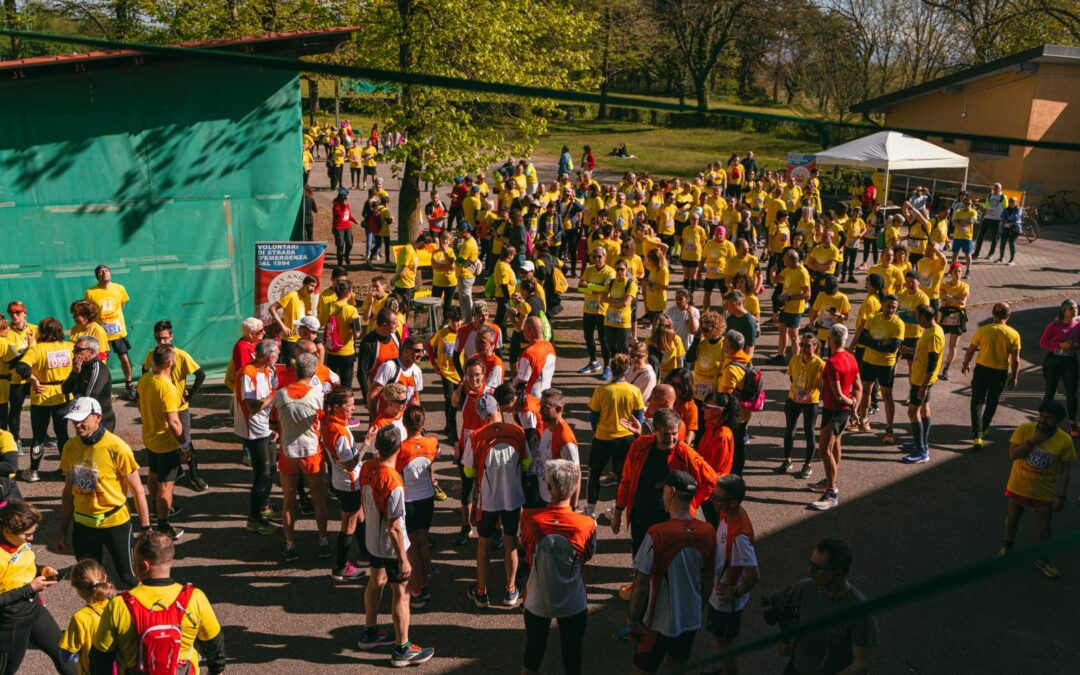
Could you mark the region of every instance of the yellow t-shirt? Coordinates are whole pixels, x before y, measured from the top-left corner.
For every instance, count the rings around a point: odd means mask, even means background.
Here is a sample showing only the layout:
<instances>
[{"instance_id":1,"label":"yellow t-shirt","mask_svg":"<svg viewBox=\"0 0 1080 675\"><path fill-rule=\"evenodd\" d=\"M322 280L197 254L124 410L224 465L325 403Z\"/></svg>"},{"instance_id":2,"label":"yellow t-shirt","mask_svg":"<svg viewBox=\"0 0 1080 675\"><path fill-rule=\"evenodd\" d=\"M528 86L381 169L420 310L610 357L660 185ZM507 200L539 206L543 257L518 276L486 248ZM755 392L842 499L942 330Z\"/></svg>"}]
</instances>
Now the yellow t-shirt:
<instances>
[{"instance_id":1,"label":"yellow t-shirt","mask_svg":"<svg viewBox=\"0 0 1080 675\"><path fill-rule=\"evenodd\" d=\"M455 256L452 250L447 251L442 249L437 249L431 254L432 272L432 282L435 287L452 288L457 286L457 280L453 264L455 260ZM440 270L436 265L444 265L449 263L451 267Z\"/></svg>"},{"instance_id":2,"label":"yellow t-shirt","mask_svg":"<svg viewBox=\"0 0 1080 675\"><path fill-rule=\"evenodd\" d=\"M462 210L465 221L475 228L477 224L476 216L482 206L481 201L478 195L472 194L462 200Z\"/></svg>"},{"instance_id":3,"label":"yellow t-shirt","mask_svg":"<svg viewBox=\"0 0 1080 675\"><path fill-rule=\"evenodd\" d=\"M372 294L367 295L362 302L358 312L360 317L366 316L369 317L363 328L364 335L374 330L377 323L377 315L390 297L390 293L386 292L381 296L376 296ZM338 307L336 304L334 307L335 311Z\"/></svg>"},{"instance_id":4,"label":"yellow t-shirt","mask_svg":"<svg viewBox=\"0 0 1080 675\"><path fill-rule=\"evenodd\" d=\"M907 247L910 253L921 255L925 253L929 237L928 231L925 225L920 221L917 220L909 223L908 234Z\"/></svg>"},{"instance_id":5,"label":"yellow t-shirt","mask_svg":"<svg viewBox=\"0 0 1080 675\"><path fill-rule=\"evenodd\" d=\"M632 311L635 300L631 301L620 309L612 308L609 304L605 313L604 325L608 327L628 329L632 327ZM638 289L636 281L632 278L625 282L621 282L617 279L612 279L608 287L608 300L617 300L627 297L636 298Z\"/></svg>"},{"instance_id":6,"label":"yellow t-shirt","mask_svg":"<svg viewBox=\"0 0 1080 675\"><path fill-rule=\"evenodd\" d=\"M25 352L22 358L22 363L30 367L33 375L44 387L44 391L40 393L31 390L30 398L32 406L48 406L61 404L68 400L68 396L62 392L62 383L71 373L73 361L73 346L72 342L39 342Z\"/></svg>"},{"instance_id":7,"label":"yellow t-shirt","mask_svg":"<svg viewBox=\"0 0 1080 675\"><path fill-rule=\"evenodd\" d=\"M954 225L953 236L955 240L970 240L973 238L974 224L978 217L978 212L973 208L960 208L954 214L953 219Z\"/></svg>"},{"instance_id":8,"label":"yellow t-shirt","mask_svg":"<svg viewBox=\"0 0 1080 675\"><path fill-rule=\"evenodd\" d=\"M145 447L152 452L165 453L178 449L180 445L167 423L167 413L179 412L181 404L181 397L172 381L157 377L152 371L140 376L137 386L139 411L141 418L142 440Z\"/></svg>"},{"instance_id":9,"label":"yellow t-shirt","mask_svg":"<svg viewBox=\"0 0 1080 675\"><path fill-rule=\"evenodd\" d=\"M822 374L826 364L819 356L813 355L809 361L804 361L802 355L795 355L789 362L786 371L791 380L788 398L799 404L817 403L820 398L822 383Z\"/></svg>"},{"instance_id":10,"label":"yellow t-shirt","mask_svg":"<svg viewBox=\"0 0 1080 675\"><path fill-rule=\"evenodd\" d=\"M418 253L413 245L406 243L399 251L396 261L396 272L399 276L395 282L395 287L405 289L414 289L416 285L417 270L419 265L419 257Z\"/></svg>"},{"instance_id":11,"label":"yellow t-shirt","mask_svg":"<svg viewBox=\"0 0 1080 675\"><path fill-rule=\"evenodd\" d=\"M830 313L829 309L835 309L837 315L848 316L852 305L845 293L838 291L831 295L824 292L818 294L812 306L812 310L817 312L815 323L817 338L822 341L827 341L829 329L836 323L838 317Z\"/></svg>"},{"instance_id":12,"label":"yellow t-shirt","mask_svg":"<svg viewBox=\"0 0 1080 675\"><path fill-rule=\"evenodd\" d=\"M1073 440L1067 432L1058 428L1051 437L1041 442L1023 457L1013 460L1007 486L1008 491L1027 498L1051 502L1057 498L1057 476L1063 464L1075 461L1077 456ZM1035 434L1037 426L1034 421L1020 424L1009 439L1012 444L1024 443Z\"/></svg>"},{"instance_id":13,"label":"yellow t-shirt","mask_svg":"<svg viewBox=\"0 0 1080 675\"><path fill-rule=\"evenodd\" d=\"M390 226L393 222L393 217L389 209L386 205L380 205L378 208L380 222L379 237L390 237Z\"/></svg>"},{"instance_id":14,"label":"yellow t-shirt","mask_svg":"<svg viewBox=\"0 0 1080 675\"><path fill-rule=\"evenodd\" d=\"M434 356L433 365L436 371L445 379L455 385L461 383L461 378L456 369L454 363L457 336L457 332L453 332L447 327L443 327L430 339L428 343Z\"/></svg>"},{"instance_id":15,"label":"yellow t-shirt","mask_svg":"<svg viewBox=\"0 0 1080 675\"><path fill-rule=\"evenodd\" d=\"M628 206L624 204L622 207L614 206L608 209L608 217L613 226L617 230L624 230L628 228L633 221L633 210Z\"/></svg>"},{"instance_id":16,"label":"yellow t-shirt","mask_svg":"<svg viewBox=\"0 0 1080 675\"><path fill-rule=\"evenodd\" d=\"M87 445L77 434L69 439L64 446L59 465L71 484L76 523L93 528L106 528L124 524L131 519L127 505L127 476L139 470L133 451L125 441L107 430L102 439L92 445ZM118 506L123 507L105 519L100 517Z\"/></svg>"},{"instance_id":17,"label":"yellow t-shirt","mask_svg":"<svg viewBox=\"0 0 1080 675\"><path fill-rule=\"evenodd\" d=\"M105 652L117 651L117 661L123 672L134 672L139 652L139 637L136 633L131 616L122 597L118 595L110 600L103 611L98 629L93 638L92 648ZM201 590L194 588L182 624L181 659L193 662L196 672L199 657L194 647L196 639L204 642L214 639L221 631L221 627L207 598ZM182 588L181 584L152 585L145 582L132 589L130 593L143 607L167 606L175 601Z\"/></svg>"},{"instance_id":18,"label":"yellow t-shirt","mask_svg":"<svg viewBox=\"0 0 1080 675\"><path fill-rule=\"evenodd\" d=\"M810 276L805 267L800 265L799 267L785 269L781 276L783 288L783 292L790 295L798 293L804 289L808 289L811 285ZM782 310L783 312L793 314L802 314L805 310L807 301L804 297L803 299L792 299L784 303Z\"/></svg>"},{"instance_id":19,"label":"yellow t-shirt","mask_svg":"<svg viewBox=\"0 0 1080 675\"><path fill-rule=\"evenodd\" d=\"M918 322L916 308L924 304L929 305L929 298L921 289L915 293L901 292L898 297L899 301L897 316L899 316L904 323L905 327L904 339L921 337L923 330Z\"/></svg>"},{"instance_id":20,"label":"yellow t-shirt","mask_svg":"<svg viewBox=\"0 0 1080 675\"><path fill-rule=\"evenodd\" d=\"M760 317L760 301L756 295L745 295L744 300L744 307L747 312L758 318Z\"/></svg>"},{"instance_id":21,"label":"yellow t-shirt","mask_svg":"<svg viewBox=\"0 0 1080 675\"><path fill-rule=\"evenodd\" d=\"M912 386L917 387L927 384L932 385L937 382L942 362L944 358L945 340L943 329L936 324L930 329L924 330L916 345L909 378ZM938 354L937 362L928 378L927 369L930 353Z\"/></svg>"},{"instance_id":22,"label":"yellow t-shirt","mask_svg":"<svg viewBox=\"0 0 1080 675\"><path fill-rule=\"evenodd\" d=\"M375 167L377 164L376 155L377 157L377 149L373 146L368 146L363 149L364 165L366 167Z\"/></svg>"},{"instance_id":23,"label":"yellow t-shirt","mask_svg":"<svg viewBox=\"0 0 1080 675\"><path fill-rule=\"evenodd\" d=\"M333 288L328 288L320 293L317 301L316 310L316 314L321 326L324 326L328 318L332 308L338 301L337 295Z\"/></svg>"},{"instance_id":24,"label":"yellow t-shirt","mask_svg":"<svg viewBox=\"0 0 1080 675\"><path fill-rule=\"evenodd\" d=\"M969 297L970 287L968 283L961 280L954 285L951 280L941 283L939 291L939 297L943 300L947 297L954 301L953 306L964 307Z\"/></svg>"},{"instance_id":25,"label":"yellow t-shirt","mask_svg":"<svg viewBox=\"0 0 1080 675\"><path fill-rule=\"evenodd\" d=\"M606 384L596 388L590 398L588 405L590 410L600 414L594 436L598 440L611 440L632 435L630 431L619 425L619 419L632 419L635 411L643 411L645 407L641 392L637 387L626 382L621 381Z\"/></svg>"},{"instance_id":26,"label":"yellow t-shirt","mask_svg":"<svg viewBox=\"0 0 1080 675\"><path fill-rule=\"evenodd\" d=\"M475 237L471 237L461 240L457 257L465 263L456 264L456 273L459 278L464 279L473 279L476 277L469 268L469 264L479 259L479 249Z\"/></svg>"},{"instance_id":27,"label":"yellow t-shirt","mask_svg":"<svg viewBox=\"0 0 1080 675\"><path fill-rule=\"evenodd\" d=\"M495 280L495 298L503 298L507 297L504 289L508 286L512 288L516 286L516 279L510 264L500 259L494 267L492 275Z\"/></svg>"},{"instance_id":28,"label":"yellow t-shirt","mask_svg":"<svg viewBox=\"0 0 1080 675\"><path fill-rule=\"evenodd\" d=\"M702 257L702 252L707 236L705 230L699 225L692 227L688 226L683 229L682 236L682 243L680 256L682 260L693 261L700 261Z\"/></svg>"},{"instance_id":29,"label":"yellow t-shirt","mask_svg":"<svg viewBox=\"0 0 1080 675\"><path fill-rule=\"evenodd\" d=\"M864 221L860 218L854 218L848 220L844 228L845 236L845 248L858 248L861 239L867 228Z\"/></svg>"},{"instance_id":30,"label":"yellow t-shirt","mask_svg":"<svg viewBox=\"0 0 1080 675\"><path fill-rule=\"evenodd\" d=\"M786 205L783 200L769 197L764 201L765 219L766 226L776 221L777 215L780 211L786 211Z\"/></svg>"},{"instance_id":31,"label":"yellow t-shirt","mask_svg":"<svg viewBox=\"0 0 1080 675\"><path fill-rule=\"evenodd\" d=\"M175 359L174 366L170 374L173 383L182 398L180 411L186 410L189 406L187 399L186 378L192 375L200 369L199 364L184 350L174 346ZM142 368L145 373L153 369L153 349L147 353Z\"/></svg>"},{"instance_id":32,"label":"yellow t-shirt","mask_svg":"<svg viewBox=\"0 0 1080 675\"><path fill-rule=\"evenodd\" d=\"M295 343L300 340L299 331L299 322L306 315L313 313L314 309L314 299L306 291L294 290L281 297L278 302L282 309L282 321L285 327L292 331L292 336L282 337L282 340Z\"/></svg>"},{"instance_id":33,"label":"yellow t-shirt","mask_svg":"<svg viewBox=\"0 0 1080 675\"><path fill-rule=\"evenodd\" d=\"M642 279L645 274L645 267L642 258L636 254L629 256L617 256L614 261L616 264L621 261L625 261L627 265L631 278L638 280Z\"/></svg>"},{"instance_id":34,"label":"yellow t-shirt","mask_svg":"<svg viewBox=\"0 0 1080 675\"><path fill-rule=\"evenodd\" d=\"M73 325L70 331L70 341L74 344L79 337L86 336L95 338L98 342L100 347L99 352L106 355L110 350L107 335L102 327L98 322L94 321L84 327L77 324Z\"/></svg>"},{"instance_id":35,"label":"yellow t-shirt","mask_svg":"<svg viewBox=\"0 0 1080 675\"><path fill-rule=\"evenodd\" d=\"M584 200L582 215L582 223L587 227L592 225L601 212L606 211L603 201L600 197L589 197Z\"/></svg>"},{"instance_id":36,"label":"yellow t-shirt","mask_svg":"<svg viewBox=\"0 0 1080 675\"><path fill-rule=\"evenodd\" d=\"M826 246L822 244L815 247L810 253L810 258L814 260L816 264L822 265L829 264L825 271L826 274L835 274L837 264L843 261L843 253L834 245Z\"/></svg>"},{"instance_id":37,"label":"yellow t-shirt","mask_svg":"<svg viewBox=\"0 0 1080 675\"><path fill-rule=\"evenodd\" d=\"M130 299L123 285L111 281L109 288L91 287L85 293L83 298L96 306L98 310L98 321L102 326L110 340L116 340L127 336L127 329L123 311L123 307Z\"/></svg>"},{"instance_id":38,"label":"yellow t-shirt","mask_svg":"<svg viewBox=\"0 0 1080 675\"><path fill-rule=\"evenodd\" d=\"M354 343L356 336L353 329L353 324L354 320L359 321L360 315L356 307L349 303L340 303L334 306L332 314L338 316L338 323L340 327L340 334L343 340L342 348L338 351L333 351L327 350L327 353L339 356L351 356L355 354L355 345Z\"/></svg>"},{"instance_id":39,"label":"yellow t-shirt","mask_svg":"<svg viewBox=\"0 0 1080 675\"><path fill-rule=\"evenodd\" d=\"M648 274L648 284L644 294L646 310L650 312L662 312L666 309L667 301L667 287L670 282L670 271L668 267L649 269Z\"/></svg>"},{"instance_id":40,"label":"yellow t-shirt","mask_svg":"<svg viewBox=\"0 0 1080 675\"><path fill-rule=\"evenodd\" d=\"M753 284L760 265L759 259L755 256L748 253L748 254L741 258L737 256L730 258L727 263L727 269L726 273L729 285L731 285L733 279L737 274L742 273L748 277Z\"/></svg>"},{"instance_id":41,"label":"yellow t-shirt","mask_svg":"<svg viewBox=\"0 0 1080 675\"><path fill-rule=\"evenodd\" d=\"M868 274L876 274L881 275L885 282L885 286L883 290L885 294L892 294L899 293L904 285L904 273L896 266L892 264L887 265L883 265L879 263L868 269Z\"/></svg>"},{"instance_id":42,"label":"yellow t-shirt","mask_svg":"<svg viewBox=\"0 0 1080 675\"><path fill-rule=\"evenodd\" d=\"M351 168L358 169L360 168L362 164L363 152L361 148L353 146L348 152L348 160Z\"/></svg>"},{"instance_id":43,"label":"yellow t-shirt","mask_svg":"<svg viewBox=\"0 0 1080 675\"><path fill-rule=\"evenodd\" d=\"M915 267L916 272L919 278L921 287L930 299L939 298L940 287L946 267L946 263L944 259L940 258L932 258L924 257L918 261Z\"/></svg>"},{"instance_id":44,"label":"yellow t-shirt","mask_svg":"<svg viewBox=\"0 0 1080 675\"><path fill-rule=\"evenodd\" d=\"M678 366L680 360L684 358L686 354L686 349L680 337L675 334L674 342L670 351L663 352L660 362L660 380L665 377Z\"/></svg>"},{"instance_id":45,"label":"yellow t-shirt","mask_svg":"<svg viewBox=\"0 0 1080 675\"><path fill-rule=\"evenodd\" d=\"M979 347L976 364L1000 370L1008 370L1010 366L1009 354L1014 351L1019 354L1021 347L1021 339L1019 333L1009 325L992 323L979 327L973 336L970 344Z\"/></svg>"},{"instance_id":46,"label":"yellow t-shirt","mask_svg":"<svg viewBox=\"0 0 1080 675\"><path fill-rule=\"evenodd\" d=\"M704 244L705 268L705 278L714 280L723 279L726 273L729 260L735 258L736 254L735 248L731 241L726 239L722 242L718 242L714 239L710 239Z\"/></svg>"},{"instance_id":47,"label":"yellow t-shirt","mask_svg":"<svg viewBox=\"0 0 1080 675\"><path fill-rule=\"evenodd\" d=\"M694 398L701 401L716 390L716 386L726 360L724 352L724 339L721 335L715 342L703 337L695 341L696 349L695 361L692 365L695 385Z\"/></svg>"},{"instance_id":48,"label":"yellow t-shirt","mask_svg":"<svg viewBox=\"0 0 1080 675\"><path fill-rule=\"evenodd\" d=\"M679 208L674 204L669 204L660 208L657 213L657 233L661 235L668 236L675 234L675 218Z\"/></svg>"},{"instance_id":49,"label":"yellow t-shirt","mask_svg":"<svg viewBox=\"0 0 1080 675\"><path fill-rule=\"evenodd\" d=\"M867 320L863 328L867 335L876 340L884 340L889 341L902 339L905 329L903 321L897 315L887 318L880 312L875 314ZM867 345L862 359L868 364L882 366L894 366L897 358L897 352L886 353L879 351Z\"/></svg>"},{"instance_id":50,"label":"yellow t-shirt","mask_svg":"<svg viewBox=\"0 0 1080 675\"><path fill-rule=\"evenodd\" d=\"M770 253L777 254L781 253L786 246L790 238L790 227L785 223L775 223L768 228L768 249Z\"/></svg>"},{"instance_id":51,"label":"yellow t-shirt","mask_svg":"<svg viewBox=\"0 0 1080 675\"><path fill-rule=\"evenodd\" d=\"M881 311L882 304L880 298L876 295L868 295L862 303L856 317L856 335L871 317Z\"/></svg>"},{"instance_id":52,"label":"yellow t-shirt","mask_svg":"<svg viewBox=\"0 0 1080 675\"><path fill-rule=\"evenodd\" d=\"M583 292L584 314L601 315L605 314L607 305L601 302L600 295L606 289L609 282L615 278L615 270L606 264L603 268L597 269L595 265L591 263L581 275L578 288Z\"/></svg>"},{"instance_id":53,"label":"yellow t-shirt","mask_svg":"<svg viewBox=\"0 0 1080 675\"><path fill-rule=\"evenodd\" d=\"M76 611L60 639L60 649L71 654L78 654L78 675L90 675L90 652L93 638L96 633L102 613L108 602L107 599L83 607Z\"/></svg>"},{"instance_id":54,"label":"yellow t-shirt","mask_svg":"<svg viewBox=\"0 0 1080 675\"><path fill-rule=\"evenodd\" d=\"M30 543L25 543L13 552L9 552L0 547L0 593L17 589L30 584L37 575L36 558Z\"/></svg>"},{"instance_id":55,"label":"yellow t-shirt","mask_svg":"<svg viewBox=\"0 0 1080 675\"><path fill-rule=\"evenodd\" d=\"M345 150L342 146L338 145L334 149L332 153L332 161L335 167L340 167L344 165L346 156Z\"/></svg>"}]
</instances>

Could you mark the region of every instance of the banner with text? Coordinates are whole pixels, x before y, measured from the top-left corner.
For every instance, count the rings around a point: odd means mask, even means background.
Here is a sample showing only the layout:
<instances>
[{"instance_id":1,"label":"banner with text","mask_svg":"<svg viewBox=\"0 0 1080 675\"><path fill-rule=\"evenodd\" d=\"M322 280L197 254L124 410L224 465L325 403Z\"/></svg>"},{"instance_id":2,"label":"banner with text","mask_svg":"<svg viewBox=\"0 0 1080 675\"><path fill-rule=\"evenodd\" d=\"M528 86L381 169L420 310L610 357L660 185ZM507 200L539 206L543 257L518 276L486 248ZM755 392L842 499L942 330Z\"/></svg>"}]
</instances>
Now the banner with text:
<instances>
[{"instance_id":1,"label":"banner with text","mask_svg":"<svg viewBox=\"0 0 1080 675\"><path fill-rule=\"evenodd\" d=\"M816 155L795 153L787 153L787 176L801 185L810 175L810 171L814 169L816 165Z\"/></svg>"},{"instance_id":2,"label":"banner with text","mask_svg":"<svg viewBox=\"0 0 1080 675\"><path fill-rule=\"evenodd\" d=\"M310 275L321 281L327 244L323 242L256 242L255 269L255 315L265 321L268 328L276 327L269 317L269 306L291 291L300 289L305 276Z\"/></svg>"}]
</instances>

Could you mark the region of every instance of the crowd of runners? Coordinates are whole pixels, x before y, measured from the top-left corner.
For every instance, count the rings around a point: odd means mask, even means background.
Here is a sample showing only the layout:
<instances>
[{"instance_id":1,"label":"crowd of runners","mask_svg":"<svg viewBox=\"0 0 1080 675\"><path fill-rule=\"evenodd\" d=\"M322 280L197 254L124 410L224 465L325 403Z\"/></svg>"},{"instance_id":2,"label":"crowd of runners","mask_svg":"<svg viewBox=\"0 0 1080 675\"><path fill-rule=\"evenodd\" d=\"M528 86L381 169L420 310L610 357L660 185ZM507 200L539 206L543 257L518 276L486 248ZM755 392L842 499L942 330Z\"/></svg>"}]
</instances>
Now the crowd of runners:
<instances>
[{"instance_id":1,"label":"crowd of runners","mask_svg":"<svg viewBox=\"0 0 1080 675\"><path fill-rule=\"evenodd\" d=\"M803 183L758 167L752 153L712 163L687 181L627 173L615 184L593 179L594 158L587 148L577 169L564 147L557 180L544 184L530 161L509 161L492 174L457 177L447 195L432 190L423 233L392 254L389 198L376 174L378 131L361 148L350 129L310 129L305 138L305 183L314 158L325 153L335 197L332 216L337 264L325 290L314 276L273 303L267 316L244 319L226 374L236 435L253 474L245 529L253 536L281 536L286 566L313 550L335 582L366 581L360 649L389 648L393 666L418 665L435 654L412 640L409 615L452 588L431 589L429 530L438 504L452 494L460 501L460 526L452 544L475 547L475 579L460 590L479 608L524 606L523 673L539 671L553 619L558 624L564 670L580 673L588 611L584 569L596 550L597 524L629 532L622 639L634 640L633 673L688 661L698 632L708 631L721 651L734 644L759 571L743 467L754 446L754 418L768 406L781 405L786 424L779 473L803 482L811 510L838 506L844 438L869 433L888 446L898 441L897 400L906 408L909 428L896 459L912 465L930 461L935 383L970 375L971 448L1007 442L1012 462L1002 555L1011 549L1023 511L1035 512L1037 539L1049 538L1052 513L1063 507L1075 451L1080 324L1076 303L1067 300L1043 333L1045 392L1037 418L1006 435L992 426L999 399L1019 378L1020 335L1009 325L1010 306L997 302L986 326L968 326L971 268L985 238L1001 252L1015 239L1016 206L1000 190L933 203L919 190L897 208L879 205L873 186L854 181L848 199L826 206L815 171ZM133 373L123 307L132 300L103 263L92 286L70 306L71 328L16 299L7 303L0 330L0 673L16 673L28 645L48 653L59 672L111 673L157 658L219 672L225 667L224 637L205 594L169 576L179 528L172 490L181 480L197 491L214 490L200 474L189 406L206 377L194 356L173 344L173 325L164 319L154 324L154 346ZM867 672L877 640L875 621L865 616L788 644L789 673ZM852 551L839 539L824 539L810 553L809 578L792 588L789 613L804 623L864 600L848 580ZM116 434L109 364L114 351L141 417L139 454ZM40 482L43 459L59 453L61 509L44 515L20 499L19 481ZM59 519L55 551L71 551L79 562L65 573L36 565L31 542L42 517ZM563 381L596 375L586 414L592 432L583 447L569 422ZM63 632L38 598L66 576L87 603ZM589 362L574 374L561 367L551 328L558 316L560 342L584 343ZM437 300L442 326L414 326L420 290ZM340 169L356 153L351 188L371 187L357 219ZM457 485L440 485L433 469L442 458L457 465ZM310 549L299 541L296 521L313 516L318 538ZM353 256L352 231L359 226L367 233L364 255ZM390 624L379 625L383 595L390 595ZM434 430L426 416L441 408L446 427ZM571 316L563 300L581 297L581 316ZM107 551L117 575L111 582L101 564ZM1036 563L1049 578L1059 575L1049 559ZM768 332L778 335L775 353L761 346ZM782 405L765 391L785 383ZM28 397L30 436L21 424Z\"/></svg>"}]
</instances>

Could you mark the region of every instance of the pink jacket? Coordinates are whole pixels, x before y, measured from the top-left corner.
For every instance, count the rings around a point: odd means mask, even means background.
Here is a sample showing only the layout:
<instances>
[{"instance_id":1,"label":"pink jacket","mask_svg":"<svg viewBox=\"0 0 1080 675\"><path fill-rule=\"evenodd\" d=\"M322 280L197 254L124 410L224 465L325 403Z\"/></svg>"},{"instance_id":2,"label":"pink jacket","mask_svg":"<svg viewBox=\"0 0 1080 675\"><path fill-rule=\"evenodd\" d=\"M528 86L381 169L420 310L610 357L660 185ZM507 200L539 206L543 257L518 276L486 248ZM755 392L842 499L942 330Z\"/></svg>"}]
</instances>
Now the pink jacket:
<instances>
[{"instance_id":1,"label":"pink jacket","mask_svg":"<svg viewBox=\"0 0 1080 675\"><path fill-rule=\"evenodd\" d=\"M1054 319L1045 329L1040 340L1040 346L1051 352L1058 350L1062 342L1068 341L1075 344L1080 342L1080 320L1075 321L1071 324L1066 324L1058 319Z\"/></svg>"}]
</instances>

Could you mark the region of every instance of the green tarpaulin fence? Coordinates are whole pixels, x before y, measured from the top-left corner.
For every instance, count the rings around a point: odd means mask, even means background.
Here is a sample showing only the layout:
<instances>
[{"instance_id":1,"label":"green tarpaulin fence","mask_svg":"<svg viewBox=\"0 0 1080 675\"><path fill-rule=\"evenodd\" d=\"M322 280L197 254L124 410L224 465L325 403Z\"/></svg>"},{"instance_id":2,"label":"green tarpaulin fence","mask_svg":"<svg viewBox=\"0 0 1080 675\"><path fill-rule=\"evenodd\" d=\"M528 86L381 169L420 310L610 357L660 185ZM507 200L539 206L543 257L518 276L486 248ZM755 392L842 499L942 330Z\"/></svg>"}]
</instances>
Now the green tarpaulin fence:
<instances>
[{"instance_id":1,"label":"green tarpaulin fence","mask_svg":"<svg viewBox=\"0 0 1080 675\"><path fill-rule=\"evenodd\" d=\"M300 97L297 73L246 65L181 63L2 81L0 90L0 230L5 244L0 252L0 306L15 298L28 303L30 321L53 315L70 327L69 305L94 283L93 268L103 262L111 267L115 281L125 285L132 300L125 311L134 353L139 362L152 345L153 322L167 318L175 325L176 341L209 370L221 370L239 333L239 322L252 312L254 241L291 239L302 194Z\"/></svg>"}]
</instances>

